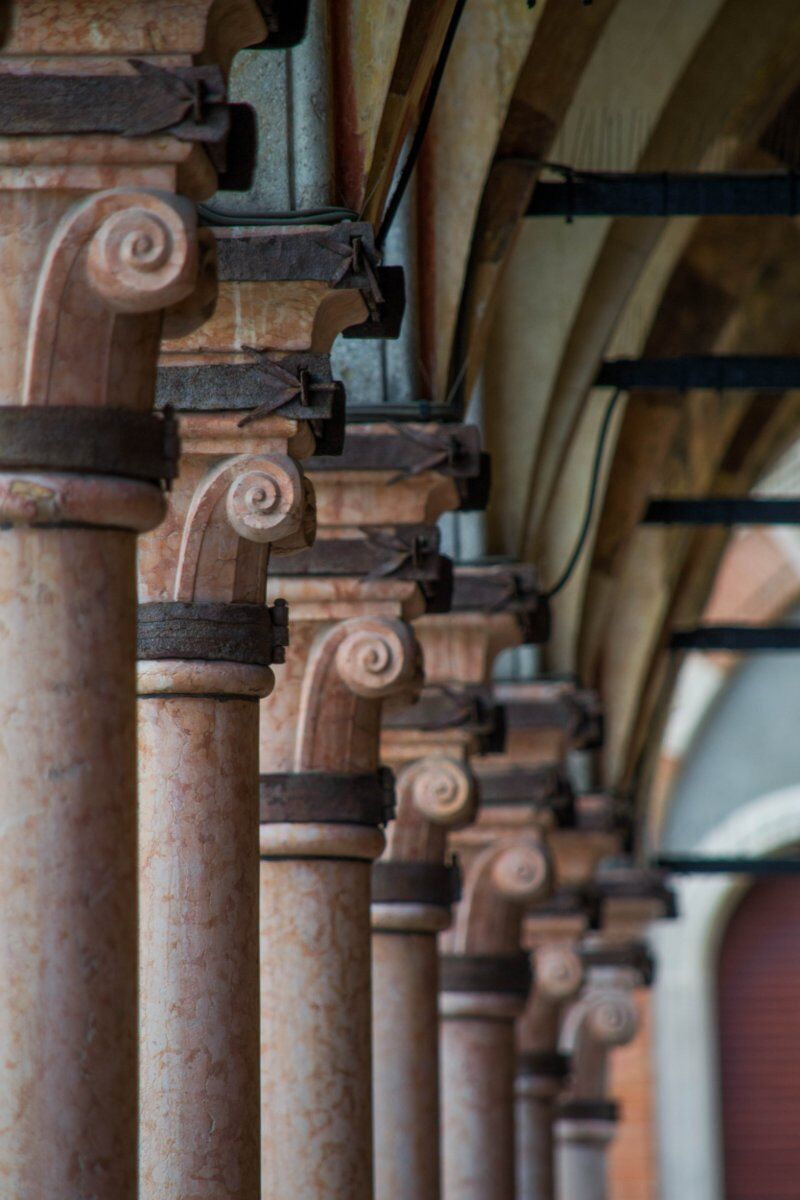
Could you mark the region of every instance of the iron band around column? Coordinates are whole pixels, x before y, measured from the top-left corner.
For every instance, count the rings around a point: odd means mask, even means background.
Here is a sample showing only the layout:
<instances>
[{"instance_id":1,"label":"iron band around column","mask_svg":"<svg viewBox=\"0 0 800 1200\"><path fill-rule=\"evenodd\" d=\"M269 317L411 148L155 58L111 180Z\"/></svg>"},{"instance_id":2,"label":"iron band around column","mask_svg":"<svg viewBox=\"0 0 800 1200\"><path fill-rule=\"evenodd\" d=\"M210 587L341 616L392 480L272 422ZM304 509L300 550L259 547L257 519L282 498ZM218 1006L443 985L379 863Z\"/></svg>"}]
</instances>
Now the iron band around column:
<instances>
[{"instance_id":1,"label":"iron band around column","mask_svg":"<svg viewBox=\"0 0 800 1200\"><path fill-rule=\"evenodd\" d=\"M383 903L422 904L448 908L461 898L461 876L456 860L449 864L419 862L379 861L372 865L372 903Z\"/></svg>"},{"instance_id":2,"label":"iron band around column","mask_svg":"<svg viewBox=\"0 0 800 1200\"><path fill-rule=\"evenodd\" d=\"M557 1103L556 1120L574 1120L578 1121L593 1120L612 1122L618 1121L620 1116L620 1107L616 1102L598 1099L567 1099Z\"/></svg>"},{"instance_id":3,"label":"iron band around column","mask_svg":"<svg viewBox=\"0 0 800 1200\"><path fill-rule=\"evenodd\" d=\"M217 66L163 68L145 60L130 59L128 64L134 69L132 74L83 75L27 73L20 75L10 73L0 77L0 134L22 136L52 136L103 134L131 137L168 133L181 140L216 143L224 138L229 128L224 77Z\"/></svg>"},{"instance_id":4,"label":"iron band around column","mask_svg":"<svg viewBox=\"0 0 800 1200\"><path fill-rule=\"evenodd\" d=\"M376 773L359 775L319 771L268 774L260 776L260 819L261 823L344 824L382 826L394 816L394 779L390 770L381 767Z\"/></svg>"},{"instance_id":5,"label":"iron band around column","mask_svg":"<svg viewBox=\"0 0 800 1200\"><path fill-rule=\"evenodd\" d=\"M570 1069L570 1060L568 1055L554 1051L532 1051L519 1053L516 1062L516 1073L518 1077L543 1077L558 1080L563 1080L568 1076Z\"/></svg>"},{"instance_id":6,"label":"iron band around column","mask_svg":"<svg viewBox=\"0 0 800 1200\"><path fill-rule=\"evenodd\" d=\"M529 956L524 953L497 956L448 954L440 955L440 992L473 992L498 993L524 997L528 994L532 983L533 975Z\"/></svg>"},{"instance_id":7,"label":"iron band around column","mask_svg":"<svg viewBox=\"0 0 800 1200\"><path fill-rule=\"evenodd\" d=\"M140 661L177 660L200 660L210 662L232 662L258 666L268 666L283 659L284 648L288 643L288 609L284 601L277 601L270 609L266 605L246 604L159 602L140 604L138 612L137 656Z\"/></svg>"},{"instance_id":8,"label":"iron band around column","mask_svg":"<svg viewBox=\"0 0 800 1200\"><path fill-rule=\"evenodd\" d=\"M655 960L652 952L645 942L637 940L616 945L599 945L585 944L580 946L578 952L585 965L589 967L629 968L638 972L646 986L652 985L655 975Z\"/></svg>"},{"instance_id":9,"label":"iron band around column","mask_svg":"<svg viewBox=\"0 0 800 1200\"><path fill-rule=\"evenodd\" d=\"M169 484L177 474L179 443L176 423L169 409L160 414L111 408L64 406L0 406L0 470L47 471L118 476L137 481Z\"/></svg>"}]
</instances>

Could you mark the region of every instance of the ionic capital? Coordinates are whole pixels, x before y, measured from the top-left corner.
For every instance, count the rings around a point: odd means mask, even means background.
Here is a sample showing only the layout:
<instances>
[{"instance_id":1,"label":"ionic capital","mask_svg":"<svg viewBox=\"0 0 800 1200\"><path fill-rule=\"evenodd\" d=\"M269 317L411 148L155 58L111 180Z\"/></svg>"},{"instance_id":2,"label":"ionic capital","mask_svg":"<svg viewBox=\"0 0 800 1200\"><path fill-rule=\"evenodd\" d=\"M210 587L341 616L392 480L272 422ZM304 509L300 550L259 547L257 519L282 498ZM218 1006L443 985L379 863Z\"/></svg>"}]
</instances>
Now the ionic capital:
<instances>
[{"instance_id":1,"label":"ionic capital","mask_svg":"<svg viewBox=\"0 0 800 1200\"><path fill-rule=\"evenodd\" d=\"M577 995L583 983L585 974L583 962L575 946L563 943L539 945L534 952L534 958L538 997L544 1002L556 1006L563 1004Z\"/></svg>"},{"instance_id":2,"label":"ionic capital","mask_svg":"<svg viewBox=\"0 0 800 1200\"><path fill-rule=\"evenodd\" d=\"M412 813L417 817L436 826L451 829L460 828L470 823L474 817L477 803L475 777L468 764L446 755L432 754L405 765L396 775L397 819L401 822L408 812L408 819L412 819Z\"/></svg>"},{"instance_id":3,"label":"ionic capital","mask_svg":"<svg viewBox=\"0 0 800 1200\"><path fill-rule=\"evenodd\" d=\"M291 766L294 771L320 770L352 772L376 770L381 705L386 698L414 692L421 682L421 659L411 626L396 618L363 616L341 621L323 628L307 647L301 630L294 676L298 689L293 727L281 729L293 743ZM269 742L274 752L274 737Z\"/></svg>"},{"instance_id":4,"label":"ionic capital","mask_svg":"<svg viewBox=\"0 0 800 1200\"><path fill-rule=\"evenodd\" d=\"M264 602L270 550L297 544L307 545L314 535L314 498L300 467L285 450L289 439L274 439L282 449L267 453L224 453L236 447L236 436L192 442L191 428L183 450L181 474L169 499L169 509L165 523L142 544L140 555L140 600L187 602L204 601L259 604Z\"/></svg>"},{"instance_id":5,"label":"ionic capital","mask_svg":"<svg viewBox=\"0 0 800 1200\"><path fill-rule=\"evenodd\" d=\"M355 696L368 700L381 700L406 694L412 696L421 684L422 665L418 646L411 628L404 622L390 618L374 617L360 617L341 623L328 636L315 657L315 666L318 674L324 676L330 653L335 649L335 665L339 678ZM310 679L314 673L313 667L309 673Z\"/></svg>"},{"instance_id":6,"label":"ionic capital","mask_svg":"<svg viewBox=\"0 0 800 1200\"><path fill-rule=\"evenodd\" d=\"M524 833L518 837L498 842L481 850L465 863L462 898L456 907L452 929L444 941L449 953L494 955L519 952L521 921L526 908L544 897L552 886L552 865L546 842L532 833Z\"/></svg>"},{"instance_id":7,"label":"ionic capital","mask_svg":"<svg viewBox=\"0 0 800 1200\"><path fill-rule=\"evenodd\" d=\"M561 1027L559 1049L570 1055L572 1070L569 1098L577 1100L603 1098L606 1094L608 1056L613 1049L627 1044L635 1038L640 1026L639 1012L634 992L646 982L652 969L650 957L640 944L606 946L592 941L583 955L587 973L586 982L581 993L564 1015Z\"/></svg>"},{"instance_id":8,"label":"ionic capital","mask_svg":"<svg viewBox=\"0 0 800 1200\"><path fill-rule=\"evenodd\" d=\"M497 698L505 710L507 733L506 746L508 754L520 762L563 762L569 750L587 750L599 747L603 740L603 711L597 694L570 680L535 680L526 682L507 682L497 685Z\"/></svg>"},{"instance_id":9,"label":"ionic capital","mask_svg":"<svg viewBox=\"0 0 800 1200\"><path fill-rule=\"evenodd\" d=\"M162 191L120 188L98 192L70 206L51 230L32 272L11 273L10 285L28 312L21 343L25 351L18 361L20 403L25 406L70 406L142 409L157 350L160 312L188 295L195 285L198 263L195 208L189 202ZM7 380L9 391L13 395L13 379Z\"/></svg>"}]
</instances>

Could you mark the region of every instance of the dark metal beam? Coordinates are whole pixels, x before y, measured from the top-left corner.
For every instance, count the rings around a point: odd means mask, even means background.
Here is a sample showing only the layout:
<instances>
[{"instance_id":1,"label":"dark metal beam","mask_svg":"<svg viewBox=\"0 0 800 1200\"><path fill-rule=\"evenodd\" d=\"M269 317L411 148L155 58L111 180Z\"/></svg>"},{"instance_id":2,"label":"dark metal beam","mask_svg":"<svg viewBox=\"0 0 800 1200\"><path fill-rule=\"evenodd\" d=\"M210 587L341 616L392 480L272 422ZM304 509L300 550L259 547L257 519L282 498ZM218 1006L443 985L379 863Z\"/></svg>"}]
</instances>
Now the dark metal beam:
<instances>
[{"instance_id":1,"label":"dark metal beam","mask_svg":"<svg viewBox=\"0 0 800 1200\"><path fill-rule=\"evenodd\" d=\"M615 387L624 390L668 390L682 392L694 389L727 390L783 391L800 388L800 356L728 355L687 355L671 358L608 359L603 362L595 379L595 386Z\"/></svg>"},{"instance_id":2,"label":"dark metal beam","mask_svg":"<svg viewBox=\"0 0 800 1200\"><path fill-rule=\"evenodd\" d=\"M702 625L697 627L674 631L670 639L670 649L678 650L757 652L774 651L800 651L800 625L762 627L750 625Z\"/></svg>"},{"instance_id":3,"label":"dark metal beam","mask_svg":"<svg viewBox=\"0 0 800 1200\"><path fill-rule=\"evenodd\" d=\"M796 858L712 857L696 855L661 855L652 860L653 865L667 870L675 874L738 874L756 877L785 876L800 876L800 859Z\"/></svg>"},{"instance_id":4,"label":"dark metal beam","mask_svg":"<svg viewBox=\"0 0 800 1200\"><path fill-rule=\"evenodd\" d=\"M800 176L792 172L680 173L590 172L578 171L557 182L537 182L527 213L529 217L560 216L570 220L575 217L649 216L654 217L719 215L754 216L780 215L795 216L800 210Z\"/></svg>"},{"instance_id":5,"label":"dark metal beam","mask_svg":"<svg viewBox=\"0 0 800 1200\"><path fill-rule=\"evenodd\" d=\"M727 526L800 525L800 498L777 498L721 497L708 496L695 498L655 498L650 501L641 522L646 525Z\"/></svg>"}]
</instances>

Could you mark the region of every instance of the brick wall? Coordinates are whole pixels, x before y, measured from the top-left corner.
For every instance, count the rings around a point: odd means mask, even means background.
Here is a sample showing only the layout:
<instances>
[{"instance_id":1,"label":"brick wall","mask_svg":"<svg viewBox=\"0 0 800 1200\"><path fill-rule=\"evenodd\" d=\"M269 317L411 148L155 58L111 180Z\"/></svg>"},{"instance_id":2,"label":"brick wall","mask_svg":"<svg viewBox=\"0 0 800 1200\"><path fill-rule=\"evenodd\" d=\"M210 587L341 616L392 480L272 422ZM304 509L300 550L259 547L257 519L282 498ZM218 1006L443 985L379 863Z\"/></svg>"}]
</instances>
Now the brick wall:
<instances>
[{"instance_id":1,"label":"brick wall","mask_svg":"<svg viewBox=\"0 0 800 1200\"><path fill-rule=\"evenodd\" d=\"M653 1095L652 1046L652 1010L650 992L643 990L636 995L643 1024L633 1043L612 1052L609 1095L620 1103L622 1111L619 1129L612 1148L610 1164L610 1200L658 1200L655 1116Z\"/></svg>"}]
</instances>

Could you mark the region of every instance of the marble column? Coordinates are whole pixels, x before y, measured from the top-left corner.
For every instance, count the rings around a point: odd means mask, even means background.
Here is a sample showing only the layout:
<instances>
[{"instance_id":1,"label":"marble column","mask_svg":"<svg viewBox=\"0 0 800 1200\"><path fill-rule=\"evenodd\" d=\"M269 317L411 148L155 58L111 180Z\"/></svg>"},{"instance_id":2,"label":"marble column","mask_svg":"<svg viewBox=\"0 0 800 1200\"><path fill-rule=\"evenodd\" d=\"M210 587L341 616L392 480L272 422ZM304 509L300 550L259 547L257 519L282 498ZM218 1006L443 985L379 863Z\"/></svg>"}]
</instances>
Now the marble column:
<instances>
[{"instance_id":1,"label":"marble column","mask_svg":"<svg viewBox=\"0 0 800 1200\"><path fill-rule=\"evenodd\" d=\"M278 690L262 707L262 773L261 846L263 1199L373 1200L370 914L370 871L385 843L383 828L391 813L384 772L379 772L381 715L386 702L409 704L422 682L420 649L408 621L447 603L450 592L449 562L438 555L437 515L461 501L454 469L480 465L471 431L458 428L450 435L425 427L412 432L381 425L350 428L342 460L313 459L308 466L318 500L319 537L312 551L287 558L273 587L291 603L292 645Z\"/></svg>"},{"instance_id":2,"label":"marble column","mask_svg":"<svg viewBox=\"0 0 800 1200\"><path fill-rule=\"evenodd\" d=\"M458 829L466 836L477 811L477 789L470 762L496 738L495 715L489 696L489 679L494 658L503 648L518 644L532 630L539 599L529 577L511 585L515 567L455 570L452 613L428 615L415 623L425 656L426 686L417 704L403 711L394 707L384 720L381 750L383 760L397 772L398 809L383 856L373 869L373 914L376 1200L438 1200L441 1186L436 962L435 933L448 927L451 893L448 837ZM406 962L409 981L399 988L400 963Z\"/></svg>"},{"instance_id":3,"label":"marble column","mask_svg":"<svg viewBox=\"0 0 800 1200\"><path fill-rule=\"evenodd\" d=\"M287 633L286 605L265 606L266 578L271 555L314 535L306 480L289 452L307 441L301 425L267 417L256 429L240 427L238 414L182 416L182 468L163 526L142 542L140 557L139 685L141 990L141 1200L258 1200L260 1192L258 901L258 703L273 687L272 663L282 659Z\"/></svg>"},{"instance_id":4,"label":"marble column","mask_svg":"<svg viewBox=\"0 0 800 1200\"><path fill-rule=\"evenodd\" d=\"M316 1200L346 1196L356 1200L372 1200L370 894L370 867L384 846L383 827L392 807L377 766L379 717L382 700L419 686L419 653L411 628L398 617L376 616L323 624L308 650L299 709L293 716L294 771L262 773L261 868L263 1198L277 1200L301 1195ZM282 719L263 723L262 768L277 765ZM274 699L291 700L285 688Z\"/></svg>"},{"instance_id":5,"label":"marble column","mask_svg":"<svg viewBox=\"0 0 800 1200\"><path fill-rule=\"evenodd\" d=\"M627 1044L635 1037L639 1026L638 1012L633 995L635 989L646 984L652 976L652 959L643 943L616 943L601 935L588 935L580 949L586 972L586 981L580 996L567 1011L562 1022L559 1044L561 1051L569 1055L571 1067L569 1085L557 1107L554 1125L556 1175L556 1195L559 1200L608 1200L607 1151L613 1137L618 1114L616 1106L607 1094L608 1059L614 1048Z\"/></svg>"},{"instance_id":6,"label":"marble column","mask_svg":"<svg viewBox=\"0 0 800 1200\"><path fill-rule=\"evenodd\" d=\"M372 869L373 1051L374 1055L375 1200L438 1200L440 1193L440 1120L437 933L449 926L451 902L457 898L458 876L453 865L445 861L447 829L467 825L474 815L476 798L474 780L467 764L451 755L431 754L402 766L397 773L397 815L389 830L387 851Z\"/></svg>"},{"instance_id":7,"label":"marble column","mask_svg":"<svg viewBox=\"0 0 800 1200\"><path fill-rule=\"evenodd\" d=\"M132 58L196 77L192 59L205 43L209 0L189 0L178 23L168 6L132 4L112 23L101 0L45 6L13 1L6 5L0 72L0 269L3 315L0 337L0 847L3 937L0 941L0 1043L4 1073L0 1097L0 1194L34 1200L133 1200L137 1193L136 1143L137 1057L136 936L135 556L137 535L156 527L165 511L162 483L175 473L172 423L152 414L155 367L164 310L190 301L201 261L194 205L178 191L197 197L214 191L216 175L203 145L205 112L180 113L191 141L143 122L133 145L109 108L95 105L86 119L86 94L99 89L122 99L154 87ZM204 67L210 99L223 117L224 81L215 67ZM29 107L14 100L20 75Z\"/></svg>"},{"instance_id":8,"label":"marble column","mask_svg":"<svg viewBox=\"0 0 800 1200\"><path fill-rule=\"evenodd\" d=\"M568 1070L568 1061L563 1055L529 1052L517 1055L514 1091L515 1096L516 1174L516 1200L554 1200L554 1185L553 1121L555 1101L561 1089Z\"/></svg>"},{"instance_id":9,"label":"marble column","mask_svg":"<svg viewBox=\"0 0 800 1200\"><path fill-rule=\"evenodd\" d=\"M249 1198L260 1194L258 903L258 701L272 690L271 662L284 660L286 606L265 607L267 561L308 548L315 523L313 486L295 463L315 453L340 453L344 427L344 395L331 373L329 351L338 332L367 318L375 284L372 232L367 225L349 223L333 228L216 227L213 237L220 278L217 307L201 330L173 327L163 346L158 375L158 402L178 412L184 446L181 481L162 537L144 567L141 653L152 661L140 665L143 780L142 839L144 901L142 977L145 1003L142 1129L144 1179L154 1198L170 1187L176 1195Z\"/></svg>"},{"instance_id":10,"label":"marble column","mask_svg":"<svg viewBox=\"0 0 800 1200\"><path fill-rule=\"evenodd\" d=\"M445 1200L514 1200L514 1023L524 1007L531 980L529 956L519 949L520 920L524 907L541 898L550 885L550 863L543 841L530 832L480 849L467 864L463 897L457 906L452 929L443 935L440 979L442 1123L442 1189Z\"/></svg>"},{"instance_id":11,"label":"marble column","mask_svg":"<svg viewBox=\"0 0 800 1200\"><path fill-rule=\"evenodd\" d=\"M516 1158L516 1200L554 1200L554 1162L553 1125L556 1101L565 1085L570 1066L569 1057L558 1051L559 1021L565 1006L576 996L583 982L583 963L574 946L565 941L544 940L532 949L536 983L517 1028L517 1051L515 1084ZM525 934L537 921L526 921Z\"/></svg>"},{"instance_id":12,"label":"marble column","mask_svg":"<svg viewBox=\"0 0 800 1200\"><path fill-rule=\"evenodd\" d=\"M561 1106L555 1128L557 1175L557 1195L560 1200L608 1200L607 1154L614 1136L618 1115L617 1106L611 1101L567 1101Z\"/></svg>"}]
</instances>

